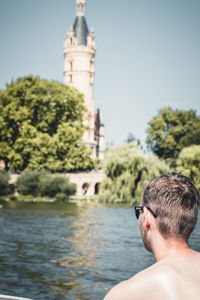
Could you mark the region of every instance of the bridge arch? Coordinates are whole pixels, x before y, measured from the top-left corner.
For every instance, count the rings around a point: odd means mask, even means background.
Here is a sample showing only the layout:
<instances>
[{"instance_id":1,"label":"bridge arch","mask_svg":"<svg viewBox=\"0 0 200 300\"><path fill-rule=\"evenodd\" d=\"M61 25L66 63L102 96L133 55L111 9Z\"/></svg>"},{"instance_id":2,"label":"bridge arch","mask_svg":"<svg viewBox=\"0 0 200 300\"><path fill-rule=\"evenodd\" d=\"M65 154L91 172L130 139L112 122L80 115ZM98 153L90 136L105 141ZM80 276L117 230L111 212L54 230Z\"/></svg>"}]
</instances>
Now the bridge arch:
<instances>
[{"instance_id":1,"label":"bridge arch","mask_svg":"<svg viewBox=\"0 0 200 300\"><path fill-rule=\"evenodd\" d=\"M100 190L101 182L97 182L94 187L94 194L97 195L99 194Z\"/></svg>"},{"instance_id":2,"label":"bridge arch","mask_svg":"<svg viewBox=\"0 0 200 300\"><path fill-rule=\"evenodd\" d=\"M87 195L89 187L90 186L89 183L85 182L82 184L82 195Z\"/></svg>"}]
</instances>

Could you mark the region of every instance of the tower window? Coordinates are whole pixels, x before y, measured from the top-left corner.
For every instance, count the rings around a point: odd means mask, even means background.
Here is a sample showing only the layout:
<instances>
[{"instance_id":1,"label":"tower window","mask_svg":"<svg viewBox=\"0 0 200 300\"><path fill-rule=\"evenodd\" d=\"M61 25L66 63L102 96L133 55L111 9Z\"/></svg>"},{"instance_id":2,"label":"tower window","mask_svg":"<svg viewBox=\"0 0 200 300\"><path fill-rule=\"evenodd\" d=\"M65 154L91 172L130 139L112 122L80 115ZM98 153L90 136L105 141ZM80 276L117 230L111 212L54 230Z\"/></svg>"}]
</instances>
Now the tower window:
<instances>
[{"instance_id":1,"label":"tower window","mask_svg":"<svg viewBox=\"0 0 200 300\"><path fill-rule=\"evenodd\" d=\"M90 60L90 71L93 72L94 70L94 65L93 60Z\"/></svg>"},{"instance_id":2,"label":"tower window","mask_svg":"<svg viewBox=\"0 0 200 300\"><path fill-rule=\"evenodd\" d=\"M74 63L70 62L70 71L74 70L73 69L73 64Z\"/></svg>"}]
</instances>

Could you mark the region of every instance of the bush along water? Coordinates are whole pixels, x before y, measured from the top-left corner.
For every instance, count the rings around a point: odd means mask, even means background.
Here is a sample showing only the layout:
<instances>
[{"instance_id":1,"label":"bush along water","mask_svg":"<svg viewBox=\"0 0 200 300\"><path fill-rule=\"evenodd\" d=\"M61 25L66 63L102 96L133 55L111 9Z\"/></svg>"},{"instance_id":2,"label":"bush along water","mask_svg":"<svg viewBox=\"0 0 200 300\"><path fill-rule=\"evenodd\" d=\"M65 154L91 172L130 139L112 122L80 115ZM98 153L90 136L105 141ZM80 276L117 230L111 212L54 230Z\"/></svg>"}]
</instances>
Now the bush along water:
<instances>
[{"instance_id":1,"label":"bush along water","mask_svg":"<svg viewBox=\"0 0 200 300\"><path fill-rule=\"evenodd\" d=\"M0 196L8 195L9 194L13 194L14 192L13 184L9 184L9 176L8 172L7 172L4 170L0 170Z\"/></svg>"},{"instance_id":2,"label":"bush along water","mask_svg":"<svg viewBox=\"0 0 200 300\"><path fill-rule=\"evenodd\" d=\"M76 191L76 185L69 182L68 178L63 177L65 176L51 174L44 171L24 171L18 178L16 184L17 192L21 195L31 195L35 197L44 197L53 198L58 201L64 201L68 200L70 196L75 195Z\"/></svg>"}]
</instances>

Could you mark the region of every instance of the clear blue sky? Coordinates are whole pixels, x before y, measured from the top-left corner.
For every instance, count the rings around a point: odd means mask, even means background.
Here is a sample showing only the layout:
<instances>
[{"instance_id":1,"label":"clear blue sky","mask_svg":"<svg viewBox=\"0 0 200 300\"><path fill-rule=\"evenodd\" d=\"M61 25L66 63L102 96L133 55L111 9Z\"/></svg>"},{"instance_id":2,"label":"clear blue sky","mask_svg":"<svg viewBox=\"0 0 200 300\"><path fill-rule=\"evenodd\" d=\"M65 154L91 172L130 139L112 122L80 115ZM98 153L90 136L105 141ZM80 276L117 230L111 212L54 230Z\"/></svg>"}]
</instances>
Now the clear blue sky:
<instances>
[{"instance_id":1,"label":"clear blue sky","mask_svg":"<svg viewBox=\"0 0 200 300\"><path fill-rule=\"evenodd\" d=\"M168 106L185 110L194 109L200 114L200 0L87 0L86 17L89 28L93 27L95 31L97 48L95 66L96 73L95 78L94 98L97 107L102 100L102 115L105 126L105 144L112 142L118 144L124 141L131 132L144 143L145 139L145 132L152 117L156 115L159 109ZM5 88L6 83L29 74L37 75L45 79L52 79L63 82L63 45L66 33L74 22L75 16L75 0L0 0L0 89Z\"/></svg>"}]
</instances>

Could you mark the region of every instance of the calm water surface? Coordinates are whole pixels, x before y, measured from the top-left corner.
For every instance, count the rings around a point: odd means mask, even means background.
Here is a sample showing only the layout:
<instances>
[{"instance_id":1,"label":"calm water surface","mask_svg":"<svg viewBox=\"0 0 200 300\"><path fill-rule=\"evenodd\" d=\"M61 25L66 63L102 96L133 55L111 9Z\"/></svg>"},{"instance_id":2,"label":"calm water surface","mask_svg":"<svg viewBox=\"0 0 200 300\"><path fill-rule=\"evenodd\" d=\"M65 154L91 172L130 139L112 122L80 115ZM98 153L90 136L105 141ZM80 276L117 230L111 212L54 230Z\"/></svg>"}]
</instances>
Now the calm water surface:
<instances>
[{"instance_id":1,"label":"calm water surface","mask_svg":"<svg viewBox=\"0 0 200 300\"><path fill-rule=\"evenodd\" d=\"M136 273L154 262L153 256L144 249L140 236L137 222L134 216L132 208L116 207L106 207L90 204L31 204L20 203L5 205L0 210L0 226L1 230L0 247L0 293L18 296L29 297L36 300L57 299L82 300L93 299L98 300L103 298L107 290L120 281L127 279ZM200 225L198 224L190 240L190 244L193 249L200 251Z\"/></svg>"}]
</instances>

